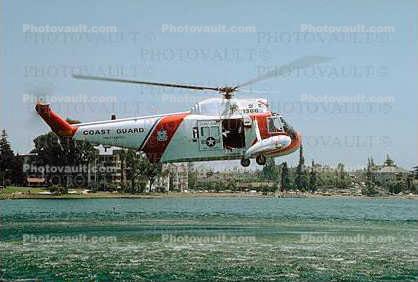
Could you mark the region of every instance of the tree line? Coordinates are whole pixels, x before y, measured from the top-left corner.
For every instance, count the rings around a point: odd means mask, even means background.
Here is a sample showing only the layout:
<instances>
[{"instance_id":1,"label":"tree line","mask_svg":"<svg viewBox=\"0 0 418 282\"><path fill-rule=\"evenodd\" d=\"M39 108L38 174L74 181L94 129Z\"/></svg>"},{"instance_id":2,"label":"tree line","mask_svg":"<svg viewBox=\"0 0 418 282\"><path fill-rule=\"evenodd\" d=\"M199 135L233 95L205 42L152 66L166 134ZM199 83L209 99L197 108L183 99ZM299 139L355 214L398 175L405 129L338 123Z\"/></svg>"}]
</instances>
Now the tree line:
<instances>
[{"instance_id":1,"label":"tree line","mask_svg":"<svg viewBox=\"0 0 418 282\"><path fill-rule=\"evenodd\" d=\"M360 185L362 193L370 196L377 195L380 187L391 193L396 194L406 191L417 193L415 184L418 177L418 166L414 167L412 172L406 177L381 183L375 176L374 170L376 166L370 157L365 170L358 178L354 178L347 173L343 164L339 163L335 169L321 170L321 167L312 160L310 167L306 166L303 151L303 146L300 147L298 165L294 168L289 167L287 163L276 164L274 158L269 158L261 171L256 172L254 177L249 174L232 175L229 177L216 180L204 180L205 189L212 191L241 191L246 188L245 183L268 181L274 185L263 184L255 189L264 192L289 191L315 192L321 189L344 189L351 188L355 185ZM144 155L134 150L121 149L118 153L121 164L121 183L117 185L111 181L106 181L107 173L99 174L100 181L88 181L85 174L80 181L78 173L58 171L43 174L52 192L65 193L72 187L77 188L84 187L96 191L101 190L112 191L117 190L122 192L141 193L152 189L156 180L160 177L168 175L169 171L164 171L160 163L154 164L149 162ZM76 141L69 138L60 138L52 132L38 136L33 140L34 146L30 153L35 157L29 157L29 164L39 167L46 166L78 166L83 165L89 167L97 161L99 151L91 144L84 141ZM1 186L10 185L25 185L25 178L29 175L23 169L23 158L13 152L6 131L2 130L0 138L0 181ZM189 189L198 189L199 185L196 170L193 170L193 164L188 164L188 181ZM391 159L387 158L384 165L389 166L395 165Z\"/></svg>"},{"instance_id":2,"label":"tree line","mask_svg":"<svg viewBox=\"0 0 418 282\"><path fill-rule=\"evenodd\" d=\"M345 170L343 164L339 163L334 171L320 171L317 164L312 160L310 167L306 167L303 152L303 146L301 146L299 152L299 160L296 168L289 168L287 162L277 165L272 158L268 159L266 165L263 167L262 174L264 178L276 182L279 190L283 192L288 191L315 192L320 188L334 188L347 189L351 184L351 179Z\"/></svg>"},{"instance_id":3,"label":"tree line","mask_svg":"<svg viewBox=\"0 0 418 282\"><path fill-rule=\"evenodd\" d=\"M125 181L121 181L120 187L116 187L112 181L106 181L106 172L102 173L101 182L91 181L88 180L88 173L79 171L51 170L46 173L34 173L37 177L42 176L49 187L51 191L61 194L67 192L69 188L80 188L84 187L94 191L101 190L119 190L123 192L136 193L144 192L147 188L152 189L155 181L158 177L166 175L166 172L162 171L162 165L149 162L147 158L142 154L134 150L123 149L118 153L122 165L121 176ZM51 132L38 136L33 140L34 146L27 159L27 166L36 167L87 167L88 171L98 158L98 150L90 143L83 141L78 141L67 138L62 138ZM22 156L15 154L10 145L6 131L3 129L0 137L0 163L1 171L0 178L2 186L11 185L19 186L25 185L26 177L33 173L24 171L24 164Z\"/></svg>"}]
</instances>

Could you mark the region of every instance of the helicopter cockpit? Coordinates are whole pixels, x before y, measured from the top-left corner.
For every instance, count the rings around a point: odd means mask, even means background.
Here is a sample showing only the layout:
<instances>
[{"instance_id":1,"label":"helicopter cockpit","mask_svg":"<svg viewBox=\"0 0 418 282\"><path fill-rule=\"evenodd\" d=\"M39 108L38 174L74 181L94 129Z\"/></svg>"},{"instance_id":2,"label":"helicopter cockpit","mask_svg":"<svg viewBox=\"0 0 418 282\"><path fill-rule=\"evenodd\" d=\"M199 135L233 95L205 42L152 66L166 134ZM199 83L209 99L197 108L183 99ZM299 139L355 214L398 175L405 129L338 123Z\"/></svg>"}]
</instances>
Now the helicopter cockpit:
<instances>
[{"instance_id":1,"label":"helicopter cockpit","mask_svg":"<svg viewBox=\"0 0 418 282\"><path fill-rule=\"evenodd\" d=\"M295 130L288 124L282 116L276 113L272 113L272 116L268 117L268 121L267 124L269 133L278 133L283 132L288 134L292 137L296 134Z\"/></svg>"}]
</instances>

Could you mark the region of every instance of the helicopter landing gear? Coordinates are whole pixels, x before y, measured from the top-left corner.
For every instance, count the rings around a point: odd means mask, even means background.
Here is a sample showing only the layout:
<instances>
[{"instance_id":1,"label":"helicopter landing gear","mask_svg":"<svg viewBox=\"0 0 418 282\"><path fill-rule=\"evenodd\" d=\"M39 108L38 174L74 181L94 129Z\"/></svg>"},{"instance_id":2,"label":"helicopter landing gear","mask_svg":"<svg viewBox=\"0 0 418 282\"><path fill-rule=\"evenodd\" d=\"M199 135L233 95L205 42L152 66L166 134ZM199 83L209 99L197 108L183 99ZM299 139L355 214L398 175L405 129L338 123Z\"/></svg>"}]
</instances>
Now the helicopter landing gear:
<instances>
[{"instance_id":1,"label":"helicopter landing gear","mask_svg":"<svg viewBox=\"0 0 418 282\"><path fill-rule=\"evenodd\" d=\"M265 165L266 163L266 157L263 155L261 154L257 156L256 159L256 163L259 165Z\"/></svg>"},{"instance_id":2,"label":"helicopter landing gear","mask_svg":"<svg viewBox=\"0 0 418 282\"><path fill-rule=\"evenodd\" d=\"M244 167L248 167L250 164L250 159L249 159L243 158L245 159L241 159L241 165Z\"/></svg>"}]
</instances>

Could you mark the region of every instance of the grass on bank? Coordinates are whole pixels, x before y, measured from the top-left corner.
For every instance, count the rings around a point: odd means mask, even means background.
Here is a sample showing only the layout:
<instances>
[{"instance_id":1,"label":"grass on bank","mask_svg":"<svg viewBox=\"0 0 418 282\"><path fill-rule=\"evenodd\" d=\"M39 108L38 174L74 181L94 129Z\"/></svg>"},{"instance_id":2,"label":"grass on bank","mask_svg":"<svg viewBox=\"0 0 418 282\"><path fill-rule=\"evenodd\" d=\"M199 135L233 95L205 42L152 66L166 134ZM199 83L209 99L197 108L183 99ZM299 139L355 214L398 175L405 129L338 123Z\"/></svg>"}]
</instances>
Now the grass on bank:
<instances>
[{"instance_id":1,"label":"grass on bank","mask_svg":"<svg viewBox=\"0 0 418 282\"><path fill-rule=\"evenodd\" d=\"M83 188L72 188L68 190L74 193L60 195L54 194L40 194L40 192L49 192L49 189L45 187L29 187L7 186L7 187L0 189L0 199L26 199L59 198L63 199L64 198L74 199L81 198L100 198L123 197L139 197L137 198L156 197L160 196L165 193L158 193L150 192L152 193L134 194L116 192L112 192L100 191L92 193L82 193L87 189Z\"/></svg>"},{"instance_id":2,"label":"grass on bank","mask_svg":"<svg viewBox=\"0 0 418 282\"><path fill-rule=\"evenodd\" d=\"M36 194L43 191L49 191L45 188L41 187L20 187L12 186L8 186L0 190L0 194L8 194L19 193L23 193L32 194L32 193Z\"/></svg>"},{"instance_id":3,"label":"grass on bank","mask_svg":"<svg viewBox=\"0 0 418 282\"><path fill-rule=\"evenodd\" d=\"M45 187L30 187L8 186L5 188L0 189L0 200L13 199L78 199L101 198L150 198L173 197L193 197L197 196L218 197L229 197L256 196L263 197L267 196L291 198L312 197L328 197L332 196L353 197L367 197L367 196L333 192L334 193L320 192L314 194L299 192L297 193L289 191L283 193L264 195L260 192L256 193L246 192L229 192L225 191L217 192L198 191L182 192L176 192L172 191L164 193L160 192L150 192L138 194L134 194L119 192L112 192L100 191L92 193L86 193L84 188L72 188L68 190L74 193L60 195L54 194L43 194L39 192L49 192L49 189ZM377 198L394 198L392 197L418 199L418 195L384 195Z\"/></svg>"}]
</instances>

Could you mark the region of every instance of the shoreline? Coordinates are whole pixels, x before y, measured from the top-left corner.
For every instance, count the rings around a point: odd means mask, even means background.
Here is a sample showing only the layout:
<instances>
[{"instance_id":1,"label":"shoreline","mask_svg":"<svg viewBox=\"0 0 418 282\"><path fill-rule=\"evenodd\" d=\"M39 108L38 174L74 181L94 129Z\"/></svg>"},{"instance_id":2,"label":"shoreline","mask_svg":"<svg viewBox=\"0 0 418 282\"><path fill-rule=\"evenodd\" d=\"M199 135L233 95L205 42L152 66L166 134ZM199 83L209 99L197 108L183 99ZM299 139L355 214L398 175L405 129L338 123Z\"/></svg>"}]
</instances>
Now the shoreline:
<instances>
[{"instance_id":1,"label":"shoreline","mask_svg":"<svg viewBox=\"0 0 418 282\"><path fill-rule=\"evenodd\" d=\"M372 196L356 195L333 193L323 193L319 192L314 194L301 192L283 192L266 194L250 192L173 192L161 193L157 192L137 194L106 192L95 192L97 193L77 194L53 195L46 195L30 193L4 193L0 194L0 200L10 200L33 199L72 199L76 200L83 199L152 199L175 198L188 198L209 197L218 198L216 197L255 198L326 198L340 198L363 199L407 199L418 200L418 195L411 195L407 194L401 195L390 195Z\"/></svg>"}]
</instances>

